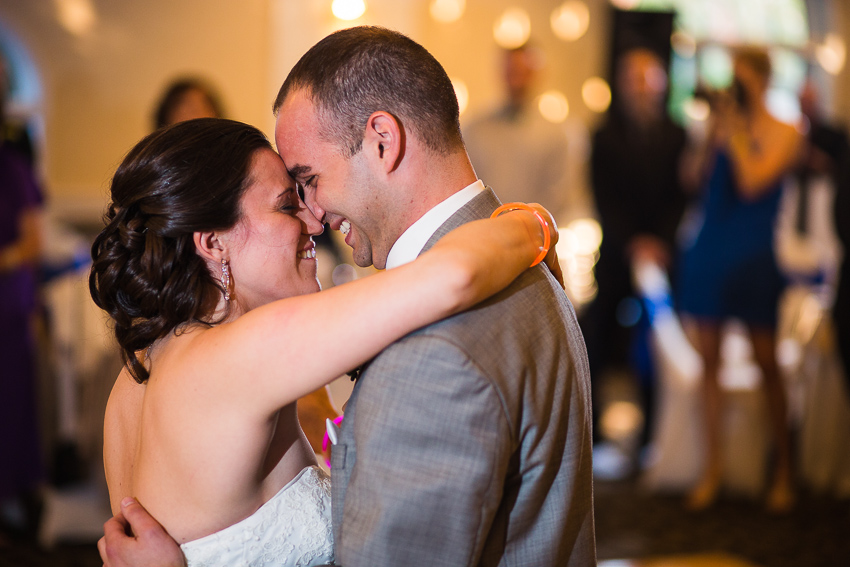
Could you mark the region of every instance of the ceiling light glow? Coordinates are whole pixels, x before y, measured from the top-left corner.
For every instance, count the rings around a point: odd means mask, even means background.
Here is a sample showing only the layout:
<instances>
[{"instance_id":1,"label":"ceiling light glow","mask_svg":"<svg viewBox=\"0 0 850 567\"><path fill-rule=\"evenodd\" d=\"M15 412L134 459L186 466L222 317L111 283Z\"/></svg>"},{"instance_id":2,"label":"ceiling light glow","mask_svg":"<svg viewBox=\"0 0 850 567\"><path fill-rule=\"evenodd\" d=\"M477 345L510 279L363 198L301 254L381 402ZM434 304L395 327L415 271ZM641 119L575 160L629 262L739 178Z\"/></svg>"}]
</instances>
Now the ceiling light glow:
<instances>
[{"instance_id":1,"label":"ceiling light glow","mask_svg":"<svg viewBox=\"0 0 850 567\"><path fill-rule=\"evenodd\" d=\"M527 12L520 8L508 8L495 23L493 31L495 41L501 47L505 49L513 49L521 46L526 43L530 35L530 19Z\"/></svg>"},{"instance_id":2,"label":"ceiling light glow","mask_svg":"<svg viewBox=\"0 0 850 567\"><path fill-rule=\"evenodd\" d=\"M336 18L347 21L356 20L364 14L366 10L366 5L364 0L334 0L332 4L332 13Z\"/></svg>"},{"instance_id":3,"label":"ceiling light glow","mask_svg":"<svg viewBox=\"0 0 850 567\"><path fill-rule=\"evenodd\" d=\"M465 11L466 4L466 0L432 0L430 4L430 15L437 21L444 23L451 23L460 19Z\"/></svg>"},{"instance_id":4,"label":"ceiling light glow","mask_svg":"<svg viewBox=\"0 0 850 567\"><path fill-rule=\"evenodd\" d=\"M550 24L553 32L556 36L565 41L575 41L585 34L589 26L590 15L587 5L583 2L576 0L569 0L553 11L550 18Z\"/></svg>"}]
</instances>

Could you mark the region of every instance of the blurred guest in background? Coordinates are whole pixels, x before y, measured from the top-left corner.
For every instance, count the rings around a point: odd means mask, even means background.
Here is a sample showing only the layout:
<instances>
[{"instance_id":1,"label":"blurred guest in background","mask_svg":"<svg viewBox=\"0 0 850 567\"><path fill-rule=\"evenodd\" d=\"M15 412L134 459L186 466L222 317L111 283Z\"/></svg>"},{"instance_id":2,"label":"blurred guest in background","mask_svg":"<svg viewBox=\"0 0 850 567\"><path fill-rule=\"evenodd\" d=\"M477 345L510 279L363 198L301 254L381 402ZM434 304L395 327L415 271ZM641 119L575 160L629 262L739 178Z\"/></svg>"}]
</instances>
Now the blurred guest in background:
<instances>
[{"instance_id":1,"label":"blurred guest in background","mask_svg":"<svg viewBox=\"0 0 850 567\"><path fill-rule=\"evenodd\" d=\"M850 261L847 256L850 252L850 150L846 146L836 164L837 188L834 204L834 217L837 235L843 247L843 256L839 270L836 296L832 314L836 329L837 346L842 363L848 392L850 392Z\"/></svg>"},{"instance_id":2,"label":"blurred guest in background","mask_svg":"<svg viewBox=\"0 0 850 567\"><path fill-rule=\"evenodd\" d=\"M848 149L848 136L844 129L830 122L823 114L817 86L810 77L803 86L799 96L800 109L805 119L809 149L804 154L803 167L807 164L809 169L814 169L827 173L835 179L839 174L839 166L847 164L843 160Z\"/></svg>"},{"instance_id":3,"label":"blurred guest in background","mask_svg":"<svg viewBox=\"0 0 850 567\"><path fill-rule=\"evenodd\" d=\"M810 78L802 87L799 98L803 119L801 127L805 134L801 147L800 160L785 183L778 215L775 246L779 266L791 285L823 296L824 301L831 301L836 287L841 251L833 216L838 177L838 169L847 150L848 142L846 133L826 121L820 112L816 86Z\"/></svg>"},{"instance_id":4,"label":"blurred guest in background","mask_svg":"<svg viewBox=\"0 0 850 567\"><path fill-rule=\"evenodd\" d=\"M42 195L27 157L0 137L0 258L0 359L4 367L0 374L0 525L9 524L17 528L32 527L23 503L31 499L43 478L44 474L38 428L36 393L34 322L37 302L37 286L36 269L41 250L41 223ZM5 62L0 58L0 127L0 132L5 132L5 105L9 92L9 76Z\"/></svg>"},{"instance_id":5,"label":"blurred guest in background","mask_svg":"<svg viewBox=\"0 0 850 567\"><path fill-rule=\"evenodd\" d=\"M549 209L557 219L561 219L574 193L580 191L582 154L580 137L577 132L570 140L566 124L555 124L544 119L534 104L535 84L543 65L543 55L535 48L527 44L518 48L504 51L502 55L502 75L506 97L504 104L494 111L471 122L463 131L468 153L479 177L486 184L499 179L499 197L503 202L520 201L539 202Z\"/></svg>"},{"instance_id":6,"label":"blurred guest in background","mask_svg":"<svg viewBox=\"0 0 850 567\"><path fill-rule=\"evenodd\" d=\"M628 367L630 345L632 349L632 366L638 377L644 413L643 445L648 440L652 409L654 378L645 340L647 325L640 318L640 306L632 286L632 264L639 260L648 260L670 270L675 233L687 200L680 182L680 163L686 144L686 133L670 119L666 112L667 74L661 58L646 48L634 48L622 54L616 66L614 103L603 126L593 135L591 161L591 181L603 235L596 271L598 294L582 318L594 389L594 436L599 440L600 387L607 371Z\"/></svg>"},{"instance_id":7,"label":"blurred guest in background","mask_svg":"<svg viewBox=\"0 0 850 567\"><path fill-rule=\"evenodd\" d=\"M794 499L790 434L787 421L787 401L776 358L777 304L784 282L777 265L773 247L773 229L779 203L782 180L796 164L802 138L793 126L777 121L768 111L764 102L771 75L770 59L763 50L743 49L735 53L733 86L714 99L709 145L705 154L707 175L703 224L694 242L685 250L681 266L680 309L694 318L696 330L696 347L703 359L703 385L706 439L706 458L702 477L689 495L688 506L693 509L702 509L712 504L718 493L722 477L721 440L722 393L718 381L720 362L721 324L730 317L742 320L748 328L755 360L761 370L775 452L773 476L767 497L768 510L779 512L791 509Z\"/></svg>"},{"instance_id":8,"label":"blurred guest in background","mask_svg":"<svg viewBox=\"0 0 850 567\"><path fill-rule=\"evenodd\" d=\"M803 159L796 175L800 184L799 195L797 201L796 227L802 235L816 235L823 232L825 225L830 231L829 236L837 238L844 253L832 246L821 246L813 250L802 249L798 257L806 256L811 264L828 255L837 265L829 265L837 272L826 276L834 276L835 296L832 313L836 334L837 350L842 362L847 386L850 393L850 301L850 265L847 261L847 254L850 249L850 141L845 130L827 120L822 114L817 88L810 78L805 84L800 94L800 106L808 126ZM820 218L810 223L811 209L819 205L818 192L825 184L830 189L829 200L818 212L825 210L833 214L828 218ZM818 239L813 244L821 244L822 239Z\"/></svg>"},{"instance_id":9,"label":"blurred guest in background","mask_svg":"<svg viewBox=\"0 0 850 567\"><path fill-rule=\"evenodd\" d=\"M13 149L25 157L30 166L35 167L37 158L34 146L29 132L29 128L27 124L16 121L6 113L6 109L1 109L4 113L0 125L0 138L7 147ZM8 96L9 87L8 83L3 87L7 91L4 96ZM0 67L7 65L0 60ZM0 105L5 105L6 101L0 101ZM0 79L8 81L8 77L5 79ZM1 71L8 74L8 71Z\"/></svg>"},{"instance_id":10,"label":"blurred guest in background","mask_svg":"<svg viewBox=\"0 0 850 567\"><path fill-rule=\"evenodd\" d=\"M175 80L167 88L163 94L156 108L154 115L154 129L186 120L197 118L220 118L225 116L220 99L214 88L202 79L193 77Z\"/></svg>"}]
</instances>

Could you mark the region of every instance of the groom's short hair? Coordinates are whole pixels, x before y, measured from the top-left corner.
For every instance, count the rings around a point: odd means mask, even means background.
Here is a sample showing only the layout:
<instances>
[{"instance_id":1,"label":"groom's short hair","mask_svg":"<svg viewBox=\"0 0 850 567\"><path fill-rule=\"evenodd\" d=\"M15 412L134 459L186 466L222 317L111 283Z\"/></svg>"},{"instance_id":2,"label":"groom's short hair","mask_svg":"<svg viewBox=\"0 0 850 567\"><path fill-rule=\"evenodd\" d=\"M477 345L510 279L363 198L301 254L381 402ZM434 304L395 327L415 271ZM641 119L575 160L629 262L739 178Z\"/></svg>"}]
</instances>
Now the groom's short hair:
<instances>
[{"instance_id":1,"label":"groom's short hair","mask_svg":"<svg viewBox=\"0 0 850 567\"><path fill-rule=\"evenodd\" d=\"M444 155L463 148L457 99L451 81L442 66L425 48L401 33L375 26L359 26L338 31L326 37L310 49L291 70L277 96L273 109L276 115L289 94L304 88L316 106L320 122L320 133L327 140L338 145L348 158L360 151L367 120L375 111L386 111L398 119L403 126L417 136L432 151Z\"/></svg>"}]
</instances>

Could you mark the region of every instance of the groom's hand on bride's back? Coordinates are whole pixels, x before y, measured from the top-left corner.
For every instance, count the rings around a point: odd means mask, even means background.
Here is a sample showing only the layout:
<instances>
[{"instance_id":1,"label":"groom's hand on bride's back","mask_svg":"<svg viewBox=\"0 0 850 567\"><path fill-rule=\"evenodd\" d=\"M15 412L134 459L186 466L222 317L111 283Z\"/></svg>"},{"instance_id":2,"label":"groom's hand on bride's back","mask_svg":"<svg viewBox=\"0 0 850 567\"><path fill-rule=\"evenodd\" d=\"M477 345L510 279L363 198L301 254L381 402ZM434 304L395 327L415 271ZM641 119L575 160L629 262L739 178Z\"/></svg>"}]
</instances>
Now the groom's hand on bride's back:
<instances>
[{"instance_id":1,"label":"groom's hand on bride's back","mask_svg":"<svg viewBox=\"0 0 850 567\"><path fill-rule=\"evenodd\" d=\"M99 540L98 548L105 567L185 567L186 563L179 546L164 529L135 499L128 498L121 502L121 513L104 523L104 537Z\"/></svg>"}]
</instances>

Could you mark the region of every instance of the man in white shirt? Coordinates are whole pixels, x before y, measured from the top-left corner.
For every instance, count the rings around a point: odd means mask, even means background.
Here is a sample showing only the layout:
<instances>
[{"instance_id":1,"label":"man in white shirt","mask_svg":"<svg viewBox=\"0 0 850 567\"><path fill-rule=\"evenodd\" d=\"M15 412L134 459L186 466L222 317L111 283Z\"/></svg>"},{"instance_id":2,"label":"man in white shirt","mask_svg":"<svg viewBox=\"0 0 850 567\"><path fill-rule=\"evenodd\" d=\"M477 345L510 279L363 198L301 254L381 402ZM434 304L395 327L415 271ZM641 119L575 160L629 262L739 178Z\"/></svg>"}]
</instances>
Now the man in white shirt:
<instances>
[{"instance_id":1,"label":"man in white shirt","mask_svg":"<svg viewBox=\"0 0 850 567\"><path fill-rule=\"evenodd\" d=\"M567 297L544 268L528 271L501 294L470 311L415 332L385 350L363 370L348 405L339 440L332 453L334 535L337 559L343 565L561 565L595 565L589 421L589 379L583 342ZM488 216L500 203L477 179L460 135L457 101L445 71L423 47L400 34L379 28L361 27L336 32L312 48L292 69L276 100L276 144L289 172L304 187L306 203L318 218L343 231L359 265L391 268L413 259L451 229L467 221Z\"/></svg>"},{"instance_id":2,"label":"man in white shirt","mask_svg":"<svg viewBox=\"0 0 850 567\"><path fill-rule=\"evenodd\" d=\"M476 117L463 127L463 134L469 156L479 177L486 183L498 183L498 194L503 201L538 202L551 211L558 222L589 213L590 195L587 185L585 167L588 157L589 142L587 132L582 124L569 118L560 123L553 123L543 117L537 108L535 87L543 66L543 56L536 47L528 44L503 51L501 67L505 98L498 107Z\"/></svg>"}]
</instances>

